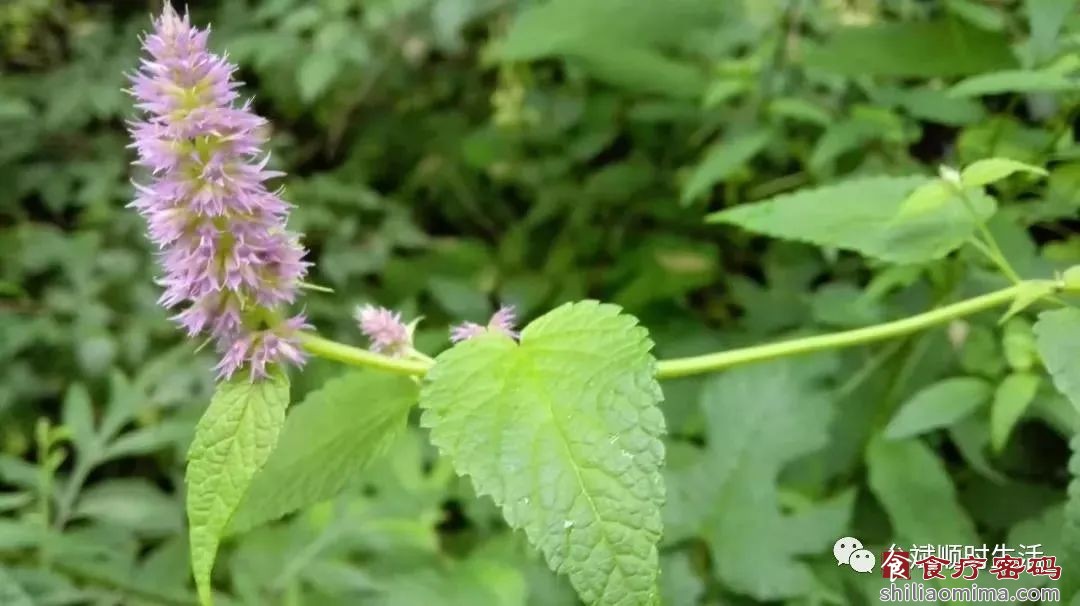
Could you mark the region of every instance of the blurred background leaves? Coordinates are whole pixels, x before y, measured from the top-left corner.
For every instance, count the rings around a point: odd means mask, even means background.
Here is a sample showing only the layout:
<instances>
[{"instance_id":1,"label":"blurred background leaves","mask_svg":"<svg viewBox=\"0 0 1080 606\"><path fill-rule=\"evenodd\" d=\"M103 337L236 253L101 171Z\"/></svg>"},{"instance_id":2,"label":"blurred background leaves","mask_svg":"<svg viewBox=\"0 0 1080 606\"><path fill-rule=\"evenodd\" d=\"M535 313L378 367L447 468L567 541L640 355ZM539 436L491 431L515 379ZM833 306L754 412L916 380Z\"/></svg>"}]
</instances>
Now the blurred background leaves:
<instances>
[{"instance_id":1,"label":"blurred background leaves","mask_svg":"<svg viewBox=\"0 0 1080 606\"><path fill-rule=\"evenodd\" d=\"M214 24L213 44L240 65L246 92L273 125L273 164L289 173L283 184L315 266L311 280L336 292L308 294L303 304L321 332L358 344L351 306L371 300L423 318L417 342L432 353L445 346L448 321L483 321L499 303L514 303L527 320L564 301L592 297L619 303L649 326L662 356L684 355L895 318L1003 285L987 263L967 249L945 258L897 258L897 249L856 230L852 247L897 265L839 250L771 240L702 220L709 211L748 217L738 204L874 176L935 175L938 168L998 155L1050 168L1046 181L1018 174L993 186L1000 207L990 226L1011 261L1029 278L1080 263L1076 218L1080 203L1080 9L1073 0L777 0L636 2L631 0L200 0L187 3L196 22ZM208 356L186 343L156 303L154 259L130 200L124 88L155 1L6 0L0 7L0 577L0 602L7 604L189 604L192 600L182 508L182 456L212 388ZM837 567L829 549L837 536L856 536L876 550L895 542L1041 542L1067 571L1059 584L1067 601L1079 590L1076 530L1063 533L1070 439L1078 427L1077 411L1040 376L1028 312L1003 328L992 313L894 342L665 384L670 456L662 587L667 604L858 603L875 600L879 582ZM215 579L222 604L572 604L575 596L437 456L415 424L341 498L228 540ZM868 193L849 189L834 197L800 193L818 216L867 203ZM343 370L318 360L294 378L294 401Z\"/></svg>"}]
</instances>

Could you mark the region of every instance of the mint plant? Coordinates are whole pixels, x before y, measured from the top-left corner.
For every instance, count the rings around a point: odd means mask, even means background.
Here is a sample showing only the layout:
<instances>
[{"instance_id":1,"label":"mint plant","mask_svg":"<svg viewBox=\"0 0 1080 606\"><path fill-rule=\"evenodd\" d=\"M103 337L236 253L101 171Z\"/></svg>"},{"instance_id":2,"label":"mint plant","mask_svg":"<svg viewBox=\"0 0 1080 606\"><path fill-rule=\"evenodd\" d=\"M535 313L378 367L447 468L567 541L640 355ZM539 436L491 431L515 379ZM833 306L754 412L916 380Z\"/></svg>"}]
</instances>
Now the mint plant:
<instances>
[{"instance_id":1,"label":"mint plant","mask_svg":"<svg viewBox=\"0 0 1080 606\"><path fill-rule=\"evenodd\" d=\"M489 497L510 527L522 531L550 568L566 577L583 602L607 606L647 606L660 603L660 544L666 533L661 509L668 498L689 512L674 525L703 524L706 542L737 536L714 554L717 575L736 589L763 600L784 599L811 581L795 559L799 546L753 543L757 532L786 521L775 489L750 495L749 477L776 477L785 463L820 446L826 435L812 373L778 362L755 369L758 379L723 373L706 391L710 465L692 466L666 489L662 380L720 372L736 366L894 339L1003 306L1010 333L1006 359L1013 371L997 387L976 376L941 380L916 393L866 445L870 486L903 534L974 543L975 528L962 512L941 463L912 437L947 427L964 443L962 421L981 408L992 407L992 444L999 450L1040 387L1033 361L1036 349L1056 387L1080 408L1080 314L1062 298L1080 292L1079 267L1058 275L1021 275L988 225L1000 205L986 187L1008 178L1040 179L1046 169L1006 157L988 157L956 169L943 166L937 176L863 176L738 205L707 215L706 223L857 254L898 269L938 261L965 247L984 257L1003 287L902 317L856 328L657 361L647 328L617 305L589 300L566 303L517 328L514 307L501 307L485 325L468 322L450 328L448 349L421 352L400 312L369 306L357 308L356 326L371 342L367 349L323 338L294 304L306 285L305 250L286 226L290 206L266 183L279 175L267 169L265 123L241 97L232 64L208 49L208 35L167 4L143 42L147 54L131 87L145 118L131 127L139 165L150 173L133 206L148 219L150 237L161 249L163 305L181 309L175 319L193 337L209 336L219 354L219 383L189 447L185 482L192 568L200 602L213 603L212 571L222 538L332 498L403 434L413 405L434 447L480 496ZM689 180L682 201L687 205L767 147L771 135L762 131L714 148ZM312 356L356 367L316 389L296 412L289 414L290 380ZM953 92L960 97L987 91L1060 88L1061 75L1005 72L961 82ZM101 446L76 391L67 412L76 442ZM779 577L765 581L747 569L746 557L778 558ZM902 501L941 500L942 513L929 520ZM40 440L50 473L58 466L50 453L57 438L44 426ZM1046 306L1032 328L1015 321L1017 314L1035 305ZM540 52L521 42L502 46L501 53L526 58ZM783 424L803 439L773 443L769 434ZM737 470L726 463L749 456L751 447L769 452ZM701 502L730 504L733 510L702 511ZM805 392L798 409L785 396ZM851 496L844 496L836 509L850 508ZM816 165L828 165L828 154L820 152Z\"/></svg>"}]
</instances>

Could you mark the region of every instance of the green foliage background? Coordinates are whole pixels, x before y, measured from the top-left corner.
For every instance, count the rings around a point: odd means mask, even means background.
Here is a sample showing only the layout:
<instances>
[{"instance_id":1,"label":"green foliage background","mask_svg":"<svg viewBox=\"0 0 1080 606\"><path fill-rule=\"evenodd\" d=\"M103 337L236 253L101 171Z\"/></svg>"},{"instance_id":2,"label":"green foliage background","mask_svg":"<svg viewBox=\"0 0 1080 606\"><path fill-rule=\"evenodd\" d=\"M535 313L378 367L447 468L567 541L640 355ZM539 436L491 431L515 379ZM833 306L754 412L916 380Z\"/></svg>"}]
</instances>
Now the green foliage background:
<instances>
[{"instance_id":1,"label":"green foliage background","mask_svg":"<svg viewBox=\"0 0 1080 606\"><path fill-rule=\"evenodd\" d=\"M843 199L813 198L821 212L766 219L772 239L702 219L706 214L793 191L871 175L925 175L994 155L1048 167L1048 179L1019 174L993 186L1000 206L989 227L1021 275L1041 278L1080 262L1080 146L1080 9L1075 1L667 0L224 0L189 2L195 22L214 24L213 44L237 62L257 110L273 122L274 165L288 172L284 186L314 263L313 280L336 293L309 293L303 303L320 331L346 342L361 343L350 311L367 300L423 316L417 342L431 354L445 347L448 322L484 320L500 302L513 303L527 320L565 301L594 298L619 304L648 326L660 357L686 355L897 318L1004 285L1005 280L970 247L930 261L866 237L855 224L842 234L812 222L876 204L870 190L847 189ZM193 604L183 512L183 457L212 390L211 355L185 342L156 302L154 259L137 215L124 207L131 195L125 120L133 113L123 89L156 1L5 0L0 15L0 604ZM1058 585L1067 601L1080 591L1080 503L1067 504L1069 441L1080 426L1076 408L1054 391L1034 350L1030 311L1003 325L992 312L900 340L664 383L668 435L661 587L666 604L875 603L881 582L836 566L830 547L839 536L856 536L878 553L892 543L1041 544L1065 569ZM406 433L338 499L227 539L213 578L222 604L481 604L541 606L577 603L572 591L430 447L414 416ZM343 369L315 360L293 379L293 403ZM1078 346L1061 339L1063 365Z\"/></svg>"}]
</instances>

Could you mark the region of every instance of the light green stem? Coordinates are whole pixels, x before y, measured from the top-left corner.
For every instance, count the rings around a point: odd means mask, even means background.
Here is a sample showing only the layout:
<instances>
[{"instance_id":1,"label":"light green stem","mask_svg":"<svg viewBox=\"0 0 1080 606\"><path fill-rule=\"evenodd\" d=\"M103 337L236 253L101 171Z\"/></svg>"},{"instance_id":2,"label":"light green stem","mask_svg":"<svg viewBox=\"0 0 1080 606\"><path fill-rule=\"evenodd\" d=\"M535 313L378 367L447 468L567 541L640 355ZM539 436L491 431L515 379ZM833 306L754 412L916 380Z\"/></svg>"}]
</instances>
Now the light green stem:
<instances>
[{"instance_id":1,"label":"light green stem","mask_svg":"<svg viewBox=\"0 0 1080 606\"><path fill-rule=\"evenodd\" d=\"M668 379L718 371L732 366L818 351L848 347L887 339L911 333L1011 302L1027 282L1020 282L1009 287L983 295L902 319L857 329L737 349L692 357L663 360L658 363L657 378ZM313 355L360 367L370 367L405 375L423 375L432 365L431 361L412 359L398 359L329 340L307 332L301 338L301 343L307 351Z\"/></svg>"},{"instance_id":2,"label":"light green stem","mask_svg":"<svg viewBox=\"0 0 1080 606\"><path fill-rule=\"evenodd\" d=\"M300 337L300 343L308 352L315 356L336 361L353 366L374 368L399 374L412 375L422 375L431 367L433 363L420 360L395 358L326 339L310 333L303 333Z\"/></svg>"},{"instance_id":3,"label":"light green stem","mask_svg":"<svg viewBox=\"0 0 1080 606\"><path fill-rule=\"evenodd\" d=\"M857 329L708 354L700 356L662 361L658 364L658 378L675 378L715 371L742 364L825 350L841 348L878 341L915 332L984 310L1000 306L1013 300L1020 289L1021 283L977 297L898 320Z\"/></svg>"}]
</instances>

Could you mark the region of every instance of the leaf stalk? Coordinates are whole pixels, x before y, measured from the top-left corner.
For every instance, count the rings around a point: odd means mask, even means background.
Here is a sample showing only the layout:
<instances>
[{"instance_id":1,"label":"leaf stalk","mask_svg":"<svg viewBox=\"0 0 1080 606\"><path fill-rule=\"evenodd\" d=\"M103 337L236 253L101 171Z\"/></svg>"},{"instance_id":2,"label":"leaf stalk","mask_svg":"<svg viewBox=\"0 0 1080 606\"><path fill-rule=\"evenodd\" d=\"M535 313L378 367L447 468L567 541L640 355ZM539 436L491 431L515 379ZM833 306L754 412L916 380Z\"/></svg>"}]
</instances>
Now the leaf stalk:
<instances>
[{"instance_id":1,"label":"leaf stalk","mask_svg":"<svg viewBox=\"0 0 1080 606\"><path fill-rule=\"evenodd\" d=\"M658 361L657 379L671 379L720 371L733 366L819 351L843 348L880 341L916 332L963 317L1004 305L1014 300L1029 282L1022 281L1005 288L908 317L866 327L689 357ZM304 333L300 339L302 345L310 354L353 366L373 368L398 374L419 376L425 374L433 365L433 361L411 358L399 359L330 340L311 333Z\"/></svg>"}]
</instances>

